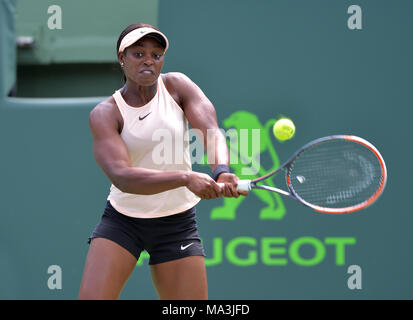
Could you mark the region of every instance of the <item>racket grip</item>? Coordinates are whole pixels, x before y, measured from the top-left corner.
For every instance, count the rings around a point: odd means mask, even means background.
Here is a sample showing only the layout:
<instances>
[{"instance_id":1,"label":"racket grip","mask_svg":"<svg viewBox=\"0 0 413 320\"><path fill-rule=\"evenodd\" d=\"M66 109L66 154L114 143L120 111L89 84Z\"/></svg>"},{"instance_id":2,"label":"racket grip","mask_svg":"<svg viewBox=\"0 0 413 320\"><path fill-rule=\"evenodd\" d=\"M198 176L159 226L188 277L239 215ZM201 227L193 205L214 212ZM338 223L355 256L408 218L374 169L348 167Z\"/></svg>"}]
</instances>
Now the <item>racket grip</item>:
<instances>
[{"instance_id":1,"label":"racket grip","mask_svg":"<svg viewBox=\"0 0 413 320\"><path fill-rule=\"evenodd\" d=\"M239 180L237 183L237 191L247 191L247 192L251 190L251 180Z\"/></svg>"},{"instance_id":2,"label":"racket grip","mask_svg":"<svg viewBox=\"0 0 413 320\"><path fill-rule=\"evenodd\" d=\"M247 192L251 190L251 186L250 184L251 180L239 180L237 184L237 191L247 191ZM223 183L217 183L221 188L225 186L225 184Z\"/></svg>"}]
</instances>

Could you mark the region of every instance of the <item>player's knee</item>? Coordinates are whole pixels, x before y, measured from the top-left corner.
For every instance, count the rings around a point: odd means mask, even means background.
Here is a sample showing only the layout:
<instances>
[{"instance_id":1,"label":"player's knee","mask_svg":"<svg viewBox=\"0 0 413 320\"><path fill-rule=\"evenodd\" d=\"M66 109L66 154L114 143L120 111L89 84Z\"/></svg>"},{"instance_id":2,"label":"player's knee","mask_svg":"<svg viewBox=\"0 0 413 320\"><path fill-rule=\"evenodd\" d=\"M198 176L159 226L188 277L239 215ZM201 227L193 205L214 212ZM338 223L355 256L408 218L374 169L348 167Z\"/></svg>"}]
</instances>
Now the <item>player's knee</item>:
<instances>
[{"instance_id":1,"label":"player's knee","mask_svg":"<svg viewBox=\"0 0 413 320\"><path fill-rule=\"evenodd\" d=\"M119 296L119 294L115 292L108 292L104 290L95 289L91 287L82 287L79 292L78 299L79 300L117 300Z\"/></svg>"}]
</instances>

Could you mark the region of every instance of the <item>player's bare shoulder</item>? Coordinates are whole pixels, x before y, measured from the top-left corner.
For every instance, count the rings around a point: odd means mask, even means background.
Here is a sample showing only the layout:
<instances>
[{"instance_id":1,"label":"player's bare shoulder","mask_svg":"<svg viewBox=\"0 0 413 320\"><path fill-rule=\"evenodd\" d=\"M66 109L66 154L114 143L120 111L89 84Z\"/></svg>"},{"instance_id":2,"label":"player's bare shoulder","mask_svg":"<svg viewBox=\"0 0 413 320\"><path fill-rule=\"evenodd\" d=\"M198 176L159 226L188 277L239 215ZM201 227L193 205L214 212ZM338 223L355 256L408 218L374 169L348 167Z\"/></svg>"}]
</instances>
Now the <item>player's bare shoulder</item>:
<instances>
[{"instance_id":1,"label":"player's bare shoulder","mask_svg":"<svg viewBox=\"0 0 413 320\"><path fill-rule=\"evenodd\" d=\"M164 78L165 77L166 77L168 81L191 81L191 80L188 76L183 73L179 72L170 72L162 74Z\"/></svg>"},{"instance_id":2,"label":"player's bare shoulder","mask_svg":"<svg viewBox=\"0 0 413 320\"><path fill-rule=\"evenodd\" d=\"M187 81L188 81L188 77L182 73L178 72L170 72L161 75L165 86L169 93L178 105L182 108L182 87L186 80Z\"/></svg>"},{"instance_id":3,"label":"player's bare shoulder","mask_svg":"<svg viewBox=\"0 0 413 320\"><path fill-rule=\"evenodd\" d=\"M184 107L186 101L188 101L190 97L199 94L200 89L188 76L180 72L170 72L162 75L163 80L166 87L168 91L178 104L182 107Z\"/></svg>"},{"instance_id":4,"label":"player's bare shoulder","mask_svg":"<svg viewBox=\"0 0 413 320\"><path fill-rule=\"evenodd\" d=\"M89 114L89 123L92 133L97 130L103 127L116 127L119 133L121 131L123 124L123 120L119 110L113 97L111 96L101 102L93 108Z\"/></svg>"},{"instance_id":5,"label":"player's bare shoulder","mask_svg":"<svg viewBox=\"0 0 413 320\"><path fill-rule=\"evenodd\" d=\"M168 89L168 87L170 87L178 90L186 87L194 85L194 82L186 75L180 72L170 72L162 75L163 76L163 80Z\"/></svg>"}]
</instances>

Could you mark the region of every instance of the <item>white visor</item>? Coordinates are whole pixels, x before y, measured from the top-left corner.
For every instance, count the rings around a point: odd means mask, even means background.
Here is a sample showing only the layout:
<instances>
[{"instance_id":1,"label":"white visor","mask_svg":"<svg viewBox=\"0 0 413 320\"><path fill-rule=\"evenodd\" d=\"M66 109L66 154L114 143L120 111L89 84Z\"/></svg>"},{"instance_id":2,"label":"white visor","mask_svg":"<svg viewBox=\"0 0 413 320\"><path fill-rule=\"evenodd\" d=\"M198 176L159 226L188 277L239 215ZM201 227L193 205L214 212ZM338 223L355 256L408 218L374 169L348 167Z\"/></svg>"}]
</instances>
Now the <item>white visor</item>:
<instances>
[{"instance_id":1,"label":"white visor","mask_svg":"<svg viewBox=\"0 0 413 320\"><path fill-rule=\"evenodd\" d=\"M123 52L126 48L130 46L143 37L149 34L153 35L156 38L162 41L162 39L164 40L165 44L165 53L169 46L169 43L167 38L164 34L159 31L152 28L146 27L142 27L144 28L139 28L134 30L130 32L122 39L118 52Z\"/></svg>"}]
</instances>

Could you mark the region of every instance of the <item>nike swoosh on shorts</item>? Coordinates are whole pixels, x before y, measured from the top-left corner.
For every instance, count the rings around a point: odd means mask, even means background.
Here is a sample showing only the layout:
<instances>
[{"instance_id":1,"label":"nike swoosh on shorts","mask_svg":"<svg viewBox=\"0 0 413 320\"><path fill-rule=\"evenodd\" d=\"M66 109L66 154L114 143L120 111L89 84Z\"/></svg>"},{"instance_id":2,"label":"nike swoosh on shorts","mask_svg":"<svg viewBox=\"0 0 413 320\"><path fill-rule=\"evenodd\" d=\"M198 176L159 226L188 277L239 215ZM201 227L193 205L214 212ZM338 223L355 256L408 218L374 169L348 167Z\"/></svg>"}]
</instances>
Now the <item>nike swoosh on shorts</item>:
<instances>
[{"instance_id":1,"label":"nike swoosh on shorts","mask_svg":"<svg viewBox=\"0 0 413 320\"><path fill-rule=\"evenodd\" d=\"M181 245L181 249L182 251L186 249L192 245L194 243L191 243L185 246Z\"/></svg>"}]
</instances>

